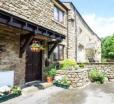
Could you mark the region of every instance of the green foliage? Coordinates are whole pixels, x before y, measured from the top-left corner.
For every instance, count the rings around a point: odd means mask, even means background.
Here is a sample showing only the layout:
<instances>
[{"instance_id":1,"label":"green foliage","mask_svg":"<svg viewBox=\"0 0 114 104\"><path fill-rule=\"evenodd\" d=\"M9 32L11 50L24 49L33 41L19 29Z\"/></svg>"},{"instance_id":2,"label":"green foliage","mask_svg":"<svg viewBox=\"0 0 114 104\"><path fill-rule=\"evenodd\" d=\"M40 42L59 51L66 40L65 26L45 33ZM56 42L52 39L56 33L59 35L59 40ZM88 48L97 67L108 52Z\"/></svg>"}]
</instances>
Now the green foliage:
<instances>
[{"instance_id":1,"label":"green foliage","mask_svg":"<svg viewBox=\"0 0 114 104\"><path fill-rule=\"evenodd\" d=\"M81 64L78 64L80 68L84 68L84 64L83 63L79 63Z\"/></svg>"},{"instance_id":2,"label":"green foliage","mask_svg":"<svg viewBox=\"0 0 114 104\"><path fill-rule=\"evenodd\" d=\"M103 58L114 59L114 33L113 36L109 36L103 39L102 42L102 56Z\"/></svg>"},{"instance_id":3,"label":"green foliage","mask_svg":"<svg viewBox=\"0 0 114 104\"><path fill-rule=\"evenodd\" d=\"M68 79L67 77L63 77L63 78L58 80L54 82L54 85L59 86L57 87L69 88L69 87L71 83Z\"/></svg>"},{"instance_id":4,"label":"green foliage","mask_svg":"<svg viewBox=\"0 0 114 104\"><path fill-rule=\"evenodd\" d=\"M44 68L44 72L43 70L45 76L48 76L49 73L49 76L51 72L49 71L52 69L56 69L56 64L50 64L49 66Z\"/></svg>"},{"instance_id":5,"label":"green foliage","mask_svg":"<svg viewBox=\"0 0 114 104\"><path fill-rule=\"evenodd\" d=\"M42 50L46 49L42 46L42 45L37 43L33 43L31 46L31 48L38 48Z\"/></svg>"},{"instance_id":6,"label":"green foliage","mask_svg":"<svg viewBox=\"0 0 114 104\"><path fill-rule=\"evenodd\" d=\"M56 68L51 68L48 72L48 76L50 77L54 77L56 74Z\"/></svg>"},{"instance_id":7,"label":"green foliage","mask_svg":"<svg viewBox=\"0 0 114 104\"><path fill-rule=\"evenodd\" d=\"M13 86L15 87L12 87L11 92L14 94L20 95L21 93L21 88L17 86Z\"/></svg>"},{"instance_id":8,"label":"green foliage","mask_svg":"<svg viewBox=\"0 0 114 104\"><path fill-rule=\"evenodd\" d=\"M38 47L39 49L40 45L38 44L34 43L30 46L33 47Z\"/></svg>"},{"instance_id":9,"label":"green foliage","mask_svg":"<svg viewBox=\"0 0 114 104\"><path fill-rule=\"evenodd\" d=\"M60 63L60 67L62 70L66 70L72 67L75 68L76 68L77 64L75 60L73 59L65 59L65 60L58 62Z\"/></svg>"},{"instance_id":10,"label":"green foliage","mask_svg":"<svg viewBox=\"0 0 114 104\"><path fill-rule=\"evenodd\" d=\"M95 69L92 69L89 73L89 77L92 82L98 82L102 84L103 82L104 84L105 77L104 73L103 73L97 69L93 68Z\"/></svg>"}]
</instances>

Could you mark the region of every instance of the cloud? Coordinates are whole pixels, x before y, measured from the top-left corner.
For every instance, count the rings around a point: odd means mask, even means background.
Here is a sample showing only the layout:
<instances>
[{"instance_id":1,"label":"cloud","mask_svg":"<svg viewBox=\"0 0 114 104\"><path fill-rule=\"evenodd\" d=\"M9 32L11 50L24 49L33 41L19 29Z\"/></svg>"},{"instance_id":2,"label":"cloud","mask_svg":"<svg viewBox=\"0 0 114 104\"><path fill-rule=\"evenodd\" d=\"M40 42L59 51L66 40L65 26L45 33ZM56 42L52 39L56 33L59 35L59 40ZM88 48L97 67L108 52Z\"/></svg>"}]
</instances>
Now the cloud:
<instances>
[{"instance_id":1,"label":"cloud","mask_svg":"<svg viewBox=\"0 0 114 104\"><path fill-rule=\"evenodd\" d=\"M85 14L87 15L83 15L83 17L84 19L94 32L98 34L99 37L104 37L110 35L112 35L114 32L114 17L101 17L97 16L94 14Z\"/></svg>"}]
</instances>

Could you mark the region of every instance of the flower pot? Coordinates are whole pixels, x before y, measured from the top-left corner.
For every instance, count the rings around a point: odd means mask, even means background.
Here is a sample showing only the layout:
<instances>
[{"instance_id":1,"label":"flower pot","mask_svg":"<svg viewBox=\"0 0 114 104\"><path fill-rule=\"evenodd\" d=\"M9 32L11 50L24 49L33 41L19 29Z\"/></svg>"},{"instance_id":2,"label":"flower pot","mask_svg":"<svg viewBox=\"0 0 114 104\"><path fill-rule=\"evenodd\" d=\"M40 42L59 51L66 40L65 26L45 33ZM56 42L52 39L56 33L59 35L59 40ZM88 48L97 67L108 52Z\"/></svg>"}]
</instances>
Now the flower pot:
<instances>
[{"instance_id":1,"label":"flower pot","mask_svg":"<svg viewBox=\"0 0 114 104\"><path fill-rule=\"evenodd\" d=\"M47 77L47 81L48 83L52 83L53 82L53 78L51 77Z\"/></svg>"}]
</instances>

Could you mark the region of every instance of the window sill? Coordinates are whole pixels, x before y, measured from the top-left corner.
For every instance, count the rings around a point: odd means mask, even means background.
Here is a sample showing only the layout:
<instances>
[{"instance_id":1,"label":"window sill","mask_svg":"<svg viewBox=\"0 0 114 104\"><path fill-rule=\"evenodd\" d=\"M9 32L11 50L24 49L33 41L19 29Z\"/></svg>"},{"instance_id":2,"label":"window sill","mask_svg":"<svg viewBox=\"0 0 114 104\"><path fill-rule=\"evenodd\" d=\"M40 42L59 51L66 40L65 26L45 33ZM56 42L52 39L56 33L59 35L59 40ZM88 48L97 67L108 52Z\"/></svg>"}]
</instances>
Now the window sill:
<instances>
[{"instance_id":1,"label":"window sill","mask_svg":"<svg viewBox=\"0 0 114 104\"><path fill-rule=\"evenodd\" d=\"M59 22L54 19L52 19L52 21L60 25L65 28L68 28L65 26L66 25Z\"/></svg>"}]
</instances>

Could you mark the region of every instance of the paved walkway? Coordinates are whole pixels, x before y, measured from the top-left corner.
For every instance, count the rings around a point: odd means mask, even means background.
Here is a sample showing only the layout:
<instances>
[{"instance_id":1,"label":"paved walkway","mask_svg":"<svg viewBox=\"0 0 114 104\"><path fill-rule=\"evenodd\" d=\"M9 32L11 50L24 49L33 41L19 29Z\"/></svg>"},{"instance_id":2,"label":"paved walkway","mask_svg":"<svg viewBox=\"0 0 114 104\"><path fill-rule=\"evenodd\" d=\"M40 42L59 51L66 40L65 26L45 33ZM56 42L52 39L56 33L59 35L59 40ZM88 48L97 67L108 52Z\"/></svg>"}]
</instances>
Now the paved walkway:
<instances>
[{"instance_id":1,"label":"paved walkway","mask_svg":"<svg viewBox=\"0 0 114 104\"><path fill-rule=\"evenodd\" d=\"M114 83L109 83L107 84L100 85L96 84L91 84L86 87L82 89L74 89L66 90L61 88L55 87L54 86L46 89L44 90L39 91L33 94L26 96L22 96L8 101L2 104L114 104Z\"/></svg>"},{"instance_id":2,"label":"paved walkway","mask_svg":"<svg viewBox=\"0 0 114 104\"><path fill-rule=\"evenodd\" d=\"M32 93L28 95L23 95L19 97L9 100L1 104L48 104L48 100L52 97L50 96L53 96L53 94L56 94L62 91L64 91L64 89L57 87L53 86L48 88L47 89L38 91L34 93Z\"/></svg>"}]
</instances>

